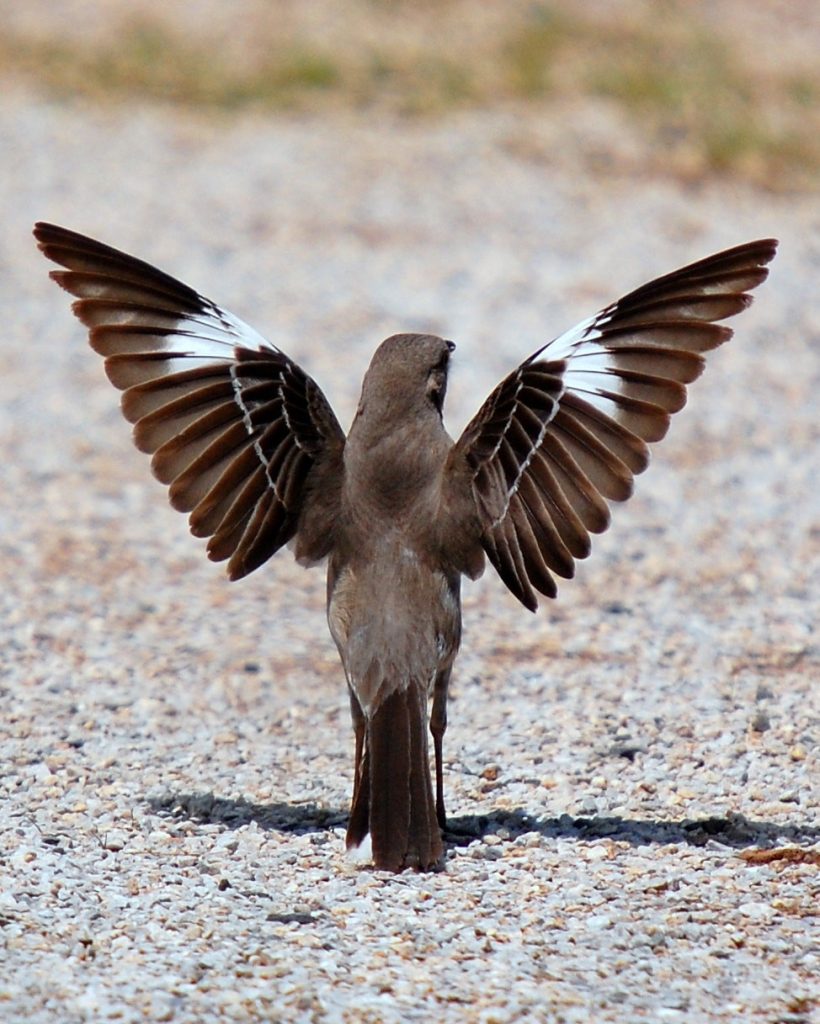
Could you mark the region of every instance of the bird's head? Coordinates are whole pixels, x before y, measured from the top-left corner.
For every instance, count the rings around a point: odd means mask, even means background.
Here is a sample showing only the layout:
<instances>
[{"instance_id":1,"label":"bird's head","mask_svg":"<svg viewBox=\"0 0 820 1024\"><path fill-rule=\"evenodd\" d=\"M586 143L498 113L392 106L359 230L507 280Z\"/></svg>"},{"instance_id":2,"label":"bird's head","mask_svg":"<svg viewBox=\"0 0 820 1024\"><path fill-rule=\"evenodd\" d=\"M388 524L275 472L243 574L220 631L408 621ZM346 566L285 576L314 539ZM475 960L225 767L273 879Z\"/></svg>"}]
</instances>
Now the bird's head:
<instances>
[{"instance_id":1,"label":"bird's head","mask_svg":"<svg viewBox=\"0 0 820 1024\"><path fill-rule=\"evenodd\" d=\"M371 425L397 423L408 417L419 417L425 419L433 415L440 421L446 392L450 356L455 347L454 343L433 335L399 334L387 338L376 351L364 379L357 418L367 418Z\"/></svg>"}]
</instances>

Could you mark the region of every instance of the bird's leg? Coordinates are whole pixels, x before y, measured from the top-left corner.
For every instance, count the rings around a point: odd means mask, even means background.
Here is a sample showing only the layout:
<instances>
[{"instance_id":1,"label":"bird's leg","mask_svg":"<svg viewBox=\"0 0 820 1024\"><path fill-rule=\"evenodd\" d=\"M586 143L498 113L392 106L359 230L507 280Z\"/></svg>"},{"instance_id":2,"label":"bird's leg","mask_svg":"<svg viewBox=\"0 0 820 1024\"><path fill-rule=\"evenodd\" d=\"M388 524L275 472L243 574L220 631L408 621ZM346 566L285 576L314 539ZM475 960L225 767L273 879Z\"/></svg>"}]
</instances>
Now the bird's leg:
<instances>
[{"instance_id":1,"label":"bird's leg","mask_svg":"<svg viewBox=\"0 0 820 1024\"><path fill-rule=\"evenodd\" d=\"M366 719L355 693L350 689L349 694L351 714L355 740L354 769L354 782L353 803L355 804L357 795L361 782L361 773L366 727Z\"/></svg>"},{"instance_id":2,"label":"bird's leg","mask_svg":"<svg viewBox=\"0 0 820 1024\"><path fill-rule=\"evenodd\" d=\"M351 713L355 739L354 772L354 784L347 838L348 849L351 845L358 846L369 830L369 776L368 759L365 751L366 717L354 692L350 688L349 693Z\"/></svg>"},{"instance_id":3,"label":"bird's leg","mask_svg":"<svg viewBox=\"0 0 820 1024\"><path fill-rule=\"evenodd\" d=\"M450 667L437 673L434 687L433 700L430 719L430 729L434 744L436 779L436 810L438 822L442 829L446 829L446 816L444 800L443 773L443 760L442 743L447 724L447 694L450 675Z\"/></svg>"}]
</instances>

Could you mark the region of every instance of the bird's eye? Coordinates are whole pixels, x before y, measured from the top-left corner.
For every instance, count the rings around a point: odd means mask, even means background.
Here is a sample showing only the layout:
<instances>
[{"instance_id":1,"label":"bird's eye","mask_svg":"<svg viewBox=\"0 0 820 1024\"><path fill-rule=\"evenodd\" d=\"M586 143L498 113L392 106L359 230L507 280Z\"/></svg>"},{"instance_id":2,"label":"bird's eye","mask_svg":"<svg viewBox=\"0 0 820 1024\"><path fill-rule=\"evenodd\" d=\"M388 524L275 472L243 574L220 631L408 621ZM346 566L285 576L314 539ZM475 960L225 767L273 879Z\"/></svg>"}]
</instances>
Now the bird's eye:
<instances>
[{"instance_id":1,"label":"bird's eye","mask_svg":"<svg viewBox=\"0 0 820 1024\"><path fill-rule=\"evenodd\" d=\"M446 369L437 367L431 370L428 376L427 383L427 395L437 410L441 413L446 389L447 378Z\"/></svg>"}]
</instances>

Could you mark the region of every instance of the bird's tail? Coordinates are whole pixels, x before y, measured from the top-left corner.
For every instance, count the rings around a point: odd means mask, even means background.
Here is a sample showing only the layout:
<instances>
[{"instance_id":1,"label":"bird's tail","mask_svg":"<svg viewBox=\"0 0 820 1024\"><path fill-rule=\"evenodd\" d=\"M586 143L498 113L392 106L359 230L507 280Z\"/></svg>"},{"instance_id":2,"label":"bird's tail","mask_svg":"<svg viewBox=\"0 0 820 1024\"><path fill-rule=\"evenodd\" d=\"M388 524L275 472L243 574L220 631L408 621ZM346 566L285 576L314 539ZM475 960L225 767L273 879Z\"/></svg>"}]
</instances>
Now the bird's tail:
<instances>
[{"instance_id":1,"label":"bird's tail","mask_svg":"<svg viewBox=\"0 0 820 1024\"><path fill-rule=\"evenodd\" d=\"M366 720L363 748L359 763L347 836L347 849L358 848L369 833L373 864L379 869L399 871L411 866L424 871L436 868L442 860L443 846L431 784L427 737L426 692L422 686L412 683L406 687L390 693Z\"/></svg>"}]
</instances>

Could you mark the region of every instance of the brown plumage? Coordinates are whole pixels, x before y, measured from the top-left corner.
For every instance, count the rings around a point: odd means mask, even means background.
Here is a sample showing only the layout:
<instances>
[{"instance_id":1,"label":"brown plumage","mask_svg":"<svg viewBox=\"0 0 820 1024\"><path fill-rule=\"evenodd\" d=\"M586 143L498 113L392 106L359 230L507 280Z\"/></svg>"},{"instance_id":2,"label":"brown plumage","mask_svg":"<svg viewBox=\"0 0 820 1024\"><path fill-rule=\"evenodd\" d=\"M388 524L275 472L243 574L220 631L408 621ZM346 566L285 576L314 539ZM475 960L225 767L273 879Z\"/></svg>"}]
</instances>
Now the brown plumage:
<instances>
[{"instance_id":1,"label":"brown plumage","mask_svg":"<svg viewBox=\"0 0 820 1024\"><path fill-rule=\"evenodd\" d=\"M430 335L397 335L381 343L365 376L359 407L347 439L319 387L299 366L237 318L178 281L141 261L66 229L40 222L34 232L43 254L64 268L51 276L77 299L73 306L114 385L123 391L122 407L140 449L152 455L152 467L196 536L208 538L208 557L227 561L231 580L250 574L290 540L303 565L328 560L328 621L347 676L355 739L355 778L347 845L359 849L368 837L376 867L433 869L442 863L444 811L442 757L448 683L461 634L460 579L482 574L485 554L520 603L535 611L538 594L556 596L555 575L567 579L609 521L609 502L628 499L636 476L648 465L648 445L662 439L704 364L703 354L728 340L732 330L719 322L745 309L776 251L775 240L753 241L689 265L637 289L534 353L497 386L455 444L444 430L442 415L452 343ZM428 701L436 772L433 792L427 745Z\"/></svg>"}]
</instances>

